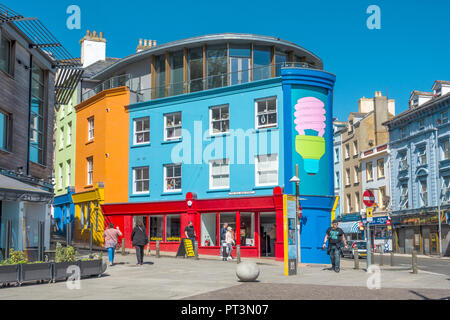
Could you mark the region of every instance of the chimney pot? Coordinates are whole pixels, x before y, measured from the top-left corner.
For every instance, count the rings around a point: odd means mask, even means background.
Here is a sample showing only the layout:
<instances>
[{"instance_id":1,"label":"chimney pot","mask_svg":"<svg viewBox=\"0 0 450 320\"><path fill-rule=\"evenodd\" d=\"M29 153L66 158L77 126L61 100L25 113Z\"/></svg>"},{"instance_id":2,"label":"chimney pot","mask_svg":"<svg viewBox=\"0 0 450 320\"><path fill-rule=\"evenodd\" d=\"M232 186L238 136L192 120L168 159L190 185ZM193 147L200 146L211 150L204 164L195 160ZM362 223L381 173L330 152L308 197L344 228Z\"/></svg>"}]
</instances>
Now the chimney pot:
<instances>
[{"instance_id":1,"label":"chimney pot","mask_svg":"<svg viewBox=\"0 0 450 320\"><path fill-rule=\"evenodd\" d=\"M144 39L144 47L148 46L147 45L147 41L148 40Z\"/></svg>"},{"instance_id":2,"label":"chimney pot","mask_svg":"<svg viewBox=\"0 0 450 320\"><path fill-rule=\"evenodd\" d=\"M157 41L155 39L153 42L153 46L156 46L157 45Z\"/></svg>"},{"instance_id":3,"label":"chimney pot","mask_svg":"<svg viewBox=\"0 0 450 320\"><path fill-rule=\"evenodd\" d=\"M100 32L99 35L100 38L103 38L103 32Z\"/></svg>"}]
</instances>

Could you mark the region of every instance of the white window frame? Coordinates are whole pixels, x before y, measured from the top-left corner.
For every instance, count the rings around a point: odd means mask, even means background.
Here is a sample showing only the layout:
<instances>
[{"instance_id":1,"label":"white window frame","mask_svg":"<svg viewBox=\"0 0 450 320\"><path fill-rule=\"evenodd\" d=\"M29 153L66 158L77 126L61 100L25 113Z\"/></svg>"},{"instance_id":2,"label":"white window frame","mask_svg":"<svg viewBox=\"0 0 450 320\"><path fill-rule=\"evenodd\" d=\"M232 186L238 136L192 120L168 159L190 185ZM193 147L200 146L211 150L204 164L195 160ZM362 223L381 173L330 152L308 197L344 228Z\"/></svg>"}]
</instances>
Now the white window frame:
<instances>
[{"instance_id":1,"label":"white window frame","mask_svg":"<svg viewBox=\"0 0 450 320\"><path fill-rule=\"evenodd\" d=\"M164 115L164 141L170 141L177 140L181 139L182 135L180 129L180 136L176 136L169 138L167 135L167 130L173 128L174 130L174 135L175 133L175 129L180 128L181 130L182 126L182 113L181 111L179 112L175 112L167 114ZM180 114L180 124L175 124L169 127L167 125L167 118L170 117L174 117L173 120L174 123L175 115L178 115L176 114Z\"/></svg>"},{"instance_id":2,"label":"white window frame","mask_svg":"<svg viewBox=\"0 0 450 320\"><path fill-rule=\"evenodd\" d=\"M66 163L66 185L69 186L70 186L71 182L71 160L67 160Z\"/></svg>"},{"instance_id":3,"label":"white window frame","mask_svg":"<svg viewBox=\"0 0 450 320\"><path fill-rule=\"evenodd\" d=\"M427 158L426 151L426 147L419 147L418 149L418 153L417 158L418 164L419 166L426 165L427 165Z\"/></svg>"},{"instance_id":4,"label":"white window frame","mask_svg":"<svg viewBox=\"0 0 450 320\"><path fill-rule=\"evenodd\" d=\"M377 160L377 179L381 179L385 178L386 173L385 172L385 163L384 158L381 158ZM380 175L380 168L381 168L383 175ZM382 162L382 166L378 165L381 163L379 162Z\"/></svg>"},{"instance_id":5,"label":"white window frame","mask_svg":"<svg viewBox=\"0 0 450 320\"><path fill-rule=\"evenodd\" d=\"M92 156L87 158L87 185L93 185L93 158Z\"/></svg>"},{"instance_id":6,"label":"white window frame","mask_svg":"<svg viewBox=\"0 0 450 320\"><path fill-rule=\"evenodd\" d=\"M180 179L180 185L182 186L182 168L181 162L176 164L168 164L164 165L164 170L163 168L164 173L163 177L164 179L163 184L165 193L177 192L181 192L182 191L182 187L180 188L181 189L175 189L169 190L167 187L167 182L169 178L167 176L167 171L168 167L172 167L179 166L180 168L180 176L175 176L171 178L174 179Z\"/></svg>"},{"instance_id":7,"label":"white window frame","mask_svg":"<svg viewBox=\"0 0 450 320\"><path fill-rule=\"evenodd\" d=\"M347 198L347 212L350 213L352 212L351 199L351 194L347 194L346 196Z\"/></svg>"},{"instance_id":8,"label":"white window frame","mask_svg":"<svg viewBox=\"0 0 450 320\"><path fill-rule=\"evenodd\" d=\"M441 199L445 205L450 203L450 176L444 176L442 180L441 187Z\"/></svg>"},{"instance_id":9,"label":"white window frame","mask_svg":"<svg viewBox=\"0 0 450 320\"><path fill-rule=\"evenodd\" d=\"M357 156L358 154L358 144L356 139L354 142L353 140L353 150L354 148L353 156Z\"/></svg>"},{"instance_id":10,"label":"white window frame","mask_svg":"<svg viewBox=\"0 0 450 320\"><path fill-rule=\"evenodd\" d=\"M408 195L408 184L402 184L401 189L400 200L400 204L399 202L400 209L407 209L408 207L408 200L409 202ZM406 189L405 187L406 185Z\"/></svg>"},{"instance_id":11,"label":"white window frame","mask_svg":"<svg viewBox=\"0 0 450 320\"><path fill-rule=\"evenodd\" d=\"M404 152L400 154L401 156L399 160L399 170L407 170L408 168L407 158L407 154L408 153Z\"/></svg>"},{"instance_id":12,"label":"white window frame","mask_svg":"<svg viewBox=\"0 0 450 320\"><path fill-rule=\"evenodd\" d=\"M209 160L209 189L211 190L224 189L228 189L230 186L230 166L229 159L217 159L213 160ZM228 181L227 185L220 186L216 187L213 186L213 181L215 175L215 177L228 176ZM218 163L223 167L227 167L227 173L215 174L213 174L213 165L214 163Z\"/></svg>"},{"instance_id":13,"label":"white window frame","mask_svg":"<svg viewBox=\"0 0 450 320\"><path fill-rule=\"evenodd\" d=\"M340 173L341 172L337 171L335 173L335 188L339 188L340 190Z\"/></svg>"},{"instance_id":14,"label":"white window frame","mask_svg":"<svg viewBox=\"0 0 450 320\"><path fill-rule=\"evenodd\" d=\"M213 106L209 108L209 129L210 135L219 135L230 132L230 111L229 104L225 104L223 105ZM228 123L228 128L226 131L214 132L214 127L212 123L217 122L221 123L221 129L222 127L222 123L225 121L229 122ZM213 116L212 118L214 108L215 109L219 109L220 111L220 119L218 120L213 120ZM222 118L222 109L227 107L228 111L228 118Z\"/></svg>"},{"instance_id":15,"label":"white window frame","mask_svg":"<svg viewBox=\"0 0 450 320\"><path fill-rule=\"evenodd\" d=\"M366 181L372 181L374 180L373 169L373 163L370 161L366 163ZM370 165L370 170L368 170L368 169ZM370 173L370 179L369 176L369 171Z\"/></svg>"},{"instance_id":16,"label":"white window frame","mask_svg":"<svg viewBox=\"0 0 450 320\"><path fill-rule=\"evenodd\" d=\"M255 186L259 187L260 186L274 186L278 185L279 165L279 158L278 154L263 154L261 155L256 155L255 158ZM268 157L272 156L276 156L276 181L274 182L264 183L260 183L259 178L260 174L258 173L263 172L269 172L274 171L273 169L265 170L261 170L260 167L261 160L260 162L259 157L264 157L262 156L266 156Z\"/></svg>"},{"instance_id":17,"label":"white window frame","mask_svg":"<svg viewBox=\"0 0 450 320\"><path fill-rule=\"evenodd\" d=\"M355 181L354 184L360 183L359 182L358 172L359 170L359 166L354 166L354 177Z\"/></svg>"},{"instance_id":18,"label":"white window frame","mask_svg":"<svg viewBox=\"0 0 450 320\"><path fill-rule=\"evenodd\" d=\"M133 138L133 144L135 145L146 144L150 143L150 117L146 116L148 117L143 117L134 119L133 122L133 133L134 131ZM148 130L137 131L137 122L142 121L146 121L144 120L148 120ZM137 139L138 134L143 134L147 133L148 131L148 141L146 141L138 142Z\"/></svg>"},{"instance_id":19,"label":"white window frame","mask_svg":"<svg viewBox=\"0 0 450 320\"><path fill-rule=\"evenodd\" d=\"M359 212L360 210L360 201L359 192L355 192L355 210L356 208L355 212Z\"/></svg>"},{"instance_id":20,"label":"white window frame","mask_svg":"<svg viewBox=\"0 0 450 320\"><path fill-rule=\"evenodd\" d=\"M350 146L351 145L347 144L345 146L345 159L349 159L350 157Z\"/></svg>"},{"instance_id":21,"label":"white window frame","mask_svg":"<svg viewBox=\"0 0 450 320\"><path fill-rule=\"evenodd\" d=\"M58 168L59 168L58 183L58 189L62 189L64 184L63 181L63 163L59 163Z\"/></svg>"},{"instance_id":22,"label":"white window frame","mask_svg":"<svg viewBox=\"0 0 450 320\"><path fill-rule=\"evenodd\" d=\"M339 156L339 148L335 148L335 163L338 163L340 161Z\"/></svg>"},{"instance_id":23,"label":"white window frame","mask_svg":"<svg viewBox=\"0 0 450 320\"><path fill-rule=\"evenodd\" d=\"M88 121L88 141L90 141L94 139L94 127L95 121L94 117L91 117L87 119Z\"/></svg>"},{"instance_id":24,"label":"white window frame","mask_svg":"<svg viewBox=\"0 0 450 320\"><path fill-rule=\"evenodd\" d=\"M60 128L60 132L59 147L60 150L64 148L64 126Z\"/></svg>"},{"instance_id":25,"label":"white window frame","mask_svg":"<svg viewBox=\"0 0 450 320\"><path fill-rule=\"evenodd\" d=\"M350 170L351 172L350 168L346 168L346 186L352 185L351 184L351 174Z\"/></svg>"},{"instance_id":26,"label":"white window frame","mask_svg":"<svg viewBox=\"0 0 450 320\"><path fill-rule=\"evenodd\" d=\"M144 166L140 167L137 167L133 168L133 194L149 194L149 192L150 186L148 186L148 190L141 191L137 191L137 190L136 186L137 182L143 182L148 181L148 185L150 183L150 177L149 166ZM148 179L144 179L136 180L136 176L137 170L144 170L147 169L148 171Z\"/></svg>"},{"instance_id":27,"label":"white window frame","mask_svg":"<svg viewBox=\"0 0 450 320\"><path fill-rule=\"evenodd\" d=\"M421 207L425 207L428 206L428 186L427 179L420 179L419 182L420 189L419 190L419 198L421 201ZM423 186L425 186L425 191L423 191Z\"/></svg>"},{"instance_id":28,"label":"white window frame","mask_svg":"<svg viewBox=\"0 0 450 320\"><path fill-rule=\"evenodd\" d=\"M278 126L278 100L276 96L272 96L272 97L263 98L255 100L255 127L256 129L260 129L276 127ZM268 120L269 118L269 114L275 114L276 118L276 122L272 124L260 125L262 126L259 125L258 116L261 115L266 115ZM258 113L258 102L262 102L263 101L267 102L266 103L266 108L264 112L260 113ZM267 103L270 100L275 100L275 109L274 113L273 111L269 112L268 110Z\"/></svg>"},{"instance_id":29,"label":"white window frame","mask_svg":"<svg viewBox=\"0 0 450 320\"><path fill-rule=\"evenodd\" d=\"M69 146L71 145L72 141L72 122L70 122L68 123L67 138L66 145Z\"/></svg>"},{"instance_id":30,"label":"white window frame","mask_svg":"<svg viewBox=\"0 0 450 320\"><path fill-rule=\"evenodd\" d=\"M442 148L441 146L442 157L441 161L450 159L450 141L448 137L445 139L441 140L441 142Z\"/></svg>"}]
</instances>

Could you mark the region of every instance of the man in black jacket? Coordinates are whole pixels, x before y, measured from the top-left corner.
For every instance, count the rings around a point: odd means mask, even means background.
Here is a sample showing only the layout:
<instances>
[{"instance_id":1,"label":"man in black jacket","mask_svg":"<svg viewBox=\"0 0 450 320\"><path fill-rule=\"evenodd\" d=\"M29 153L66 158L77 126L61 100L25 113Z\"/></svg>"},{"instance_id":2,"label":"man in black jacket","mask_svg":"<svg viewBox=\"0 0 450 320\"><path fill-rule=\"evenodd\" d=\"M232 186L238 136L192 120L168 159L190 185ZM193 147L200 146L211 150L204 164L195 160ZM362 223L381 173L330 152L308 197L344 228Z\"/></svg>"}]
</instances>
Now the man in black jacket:
<instances>
[{"instance_id":1,"label":"man in black jacket","mask_svg":"<svg viewBox=\"0 0 450 320\"><path fill-rule=\"evenodd\" d=\"M347 249L346 239L345 238L344 231L338 227L338 221L334 220L331 227L327 229L326 234L323 245L323 249L325 249L328 240L328 250L327 252L331 259L332 269L336 272L340 272L340 261L341 247L341 243L343 243L345 248Z\"/></svg>"},{"instance_id":2,"label":"man in black jacket","mask_svg":"<svg viewBox=\"0 0 450 320\"><path fill-rule=\"evenodd\" d=\"M134 247L135 245L137 260L137 265L143 265L144 250L145 244L146 246L148 242L148 238L146 230L142 222L143 221L137 221L135 226L132 232L131 237L132 243Z\"/></svg>"}]
</instances>

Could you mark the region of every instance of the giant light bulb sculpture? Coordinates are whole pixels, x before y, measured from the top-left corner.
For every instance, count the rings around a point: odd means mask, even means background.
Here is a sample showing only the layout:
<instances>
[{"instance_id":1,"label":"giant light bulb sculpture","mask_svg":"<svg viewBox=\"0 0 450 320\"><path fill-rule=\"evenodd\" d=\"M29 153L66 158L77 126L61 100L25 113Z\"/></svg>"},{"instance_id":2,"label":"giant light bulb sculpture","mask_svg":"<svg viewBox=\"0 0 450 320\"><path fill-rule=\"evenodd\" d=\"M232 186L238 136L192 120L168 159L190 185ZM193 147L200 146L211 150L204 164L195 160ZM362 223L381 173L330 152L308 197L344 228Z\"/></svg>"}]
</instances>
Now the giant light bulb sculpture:
<instances>
[{"instance_id":1,"label":"giant light bulb sculpture","mask_svg":"<svg viewBox=\"0 0 450 320\"><path fill-rule=\"evenodd\" d=\"M295 106L295 118L294 122L296 125L295 129L298 133L295 140L295 148L298 154L300 154L304 160L304 170L311 175L315 175L319 170L319 161L325 152L325 140L323 136L326 126L325 122L326 118L325 113L324 103L318 99L313 97L306 97L298 100Z\"/></svg>"}]
</instances>

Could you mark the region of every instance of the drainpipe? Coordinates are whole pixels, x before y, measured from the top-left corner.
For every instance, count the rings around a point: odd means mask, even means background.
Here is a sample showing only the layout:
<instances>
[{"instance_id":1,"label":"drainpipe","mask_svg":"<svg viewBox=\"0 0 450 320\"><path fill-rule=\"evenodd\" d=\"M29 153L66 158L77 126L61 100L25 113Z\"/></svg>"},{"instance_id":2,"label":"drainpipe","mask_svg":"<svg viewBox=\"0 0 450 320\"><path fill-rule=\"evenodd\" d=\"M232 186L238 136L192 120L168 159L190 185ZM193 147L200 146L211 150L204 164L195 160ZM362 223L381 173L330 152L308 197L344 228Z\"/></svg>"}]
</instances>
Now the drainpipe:
<instances>
[{"instance_id":1,"label":"drainpipe","mask_svg":"<svg viewBox=\"0 0 450 320\"><path fill-rule=\"evenodd\" d=\"M438 222L439 230L438 234L439 238L439 252L441 258L442 256L442 251L441 220L441 191L439 175L440 176L439 155L438 134L438 129L436 128L432 128L435 133L435 147L436 169L437 196L438 216Z\"/></svg>"}]
</instances>

